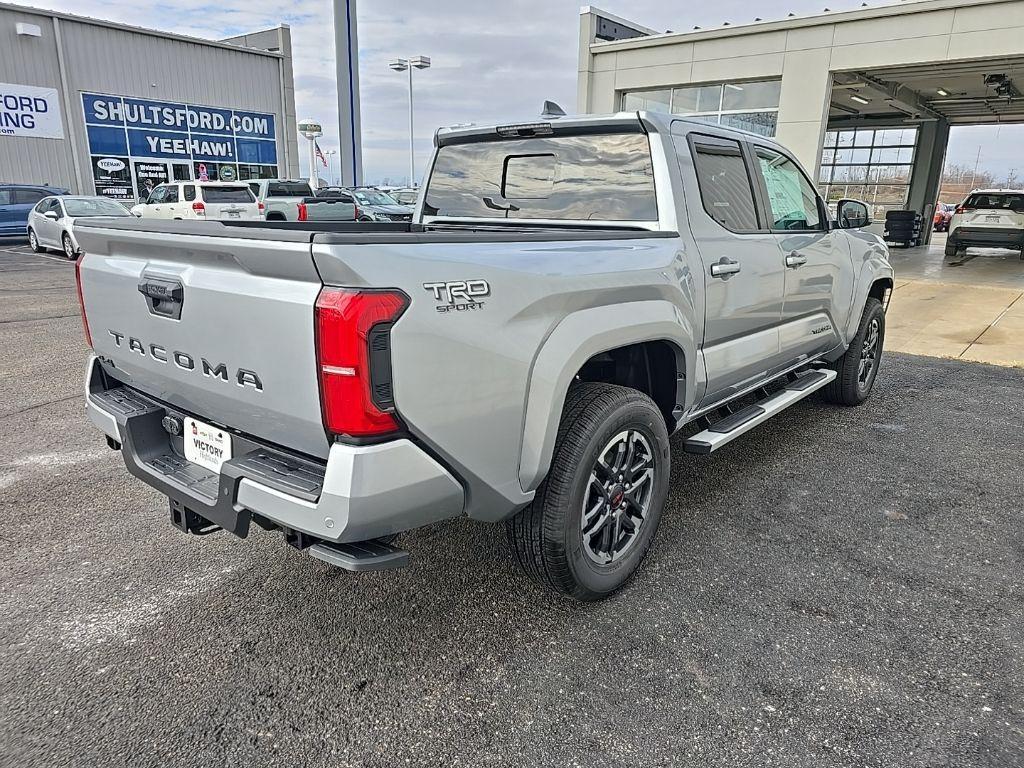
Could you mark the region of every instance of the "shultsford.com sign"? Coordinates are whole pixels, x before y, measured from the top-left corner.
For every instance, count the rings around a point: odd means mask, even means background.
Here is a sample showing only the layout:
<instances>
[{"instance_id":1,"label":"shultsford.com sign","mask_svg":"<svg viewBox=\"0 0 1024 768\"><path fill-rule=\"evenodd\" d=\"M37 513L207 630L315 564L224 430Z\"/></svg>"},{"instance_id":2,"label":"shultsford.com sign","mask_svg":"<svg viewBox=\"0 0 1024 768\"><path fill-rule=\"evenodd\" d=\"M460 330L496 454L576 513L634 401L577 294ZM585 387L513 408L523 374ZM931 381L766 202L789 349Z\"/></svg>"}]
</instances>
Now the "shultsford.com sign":
<instances>
[{"instance_id":1,"label":"shultsford.com sign","mask_svg":"<svg viewBox=\"0 0 1024 768\"><path fill-rule=\"evenodd\" d=\"M14 84L0 83L0 136L19 136L39 138L60 139L64 138L58 94L56 89Z\"/></svg>"}]
</instances>

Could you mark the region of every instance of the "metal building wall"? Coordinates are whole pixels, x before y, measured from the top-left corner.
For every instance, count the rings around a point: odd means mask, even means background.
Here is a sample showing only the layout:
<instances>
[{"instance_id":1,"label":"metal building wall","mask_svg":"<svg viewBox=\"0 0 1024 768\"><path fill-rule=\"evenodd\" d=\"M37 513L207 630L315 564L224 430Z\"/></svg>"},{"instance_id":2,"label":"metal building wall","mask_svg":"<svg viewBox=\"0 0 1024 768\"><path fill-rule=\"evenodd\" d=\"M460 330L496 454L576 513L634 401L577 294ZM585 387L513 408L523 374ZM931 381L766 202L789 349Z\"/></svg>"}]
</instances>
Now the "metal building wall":
<instances>
[{"instance_id":1,"label":"metal building wall","mask_svg":"<svg viewBox=\"0 0 1024 768\"><path fill-rule=\"evenodd\" d=\"M293 107L287 108L281 55L252 52L230 46L152 34L142 30L23 12L0 5L0 82L52 87L63 93L62 108L66 140L0 136L0 179L12 181L48 182L91 194L93 186L81 97L82 91L270 113L276 116L278 167L282 175L298 171ZM41 26L42 38L17 37L13 28L18 20ZM61 90L55 33L59 34L65 63L66 94ZM72 145L78 160L76 173L72 158ZM289 79L285 84L289 90L294 86Z\"/></svg>"},{"instance_id":2,"label":"metal building wall","mask_svg":"<svg viewBox=\"0 0 1024 768\"><path fill-rule=\"evenodd\" d=\"M61 89L53 24L51 17L20 10L14 11L0 6L0 82ZM10 136L0 136L0 181L11 182L44 183L73 188L75 177L70 148L69 116L62 105L61 109L65 140ZM43 35L38 38L16 35L15 26L18 22L38 25Z\"/></svg>"}]
</instances>

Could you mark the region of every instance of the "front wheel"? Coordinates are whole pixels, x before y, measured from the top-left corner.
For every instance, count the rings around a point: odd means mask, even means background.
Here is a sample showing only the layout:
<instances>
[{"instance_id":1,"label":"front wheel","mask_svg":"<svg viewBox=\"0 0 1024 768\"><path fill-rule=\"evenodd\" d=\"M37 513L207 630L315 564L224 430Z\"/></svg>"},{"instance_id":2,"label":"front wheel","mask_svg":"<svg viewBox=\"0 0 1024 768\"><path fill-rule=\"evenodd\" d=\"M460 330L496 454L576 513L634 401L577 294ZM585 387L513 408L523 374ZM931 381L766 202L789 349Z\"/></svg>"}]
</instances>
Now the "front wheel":
<instances>
[{"instance_id":1,"label":"front wheel","mask_svg":"<svg viewBox=\"0 0 1024 768\"><path fill-rule=\"evenodd\" d=\"M31 250L35 253L43 253L46 249L40 245L38 238L34 230L30 228L28 231L28 237Z\"/></svg>"},{"instance_id":2,"label":"front wheel","mask_svg":"<svg viewBox=\"0 0 1024 768\"><path fill-rule=\"evenodd\" d=\"M528 576L546 588L589 602L607 597L626 583L642 562L656 534L668 490L670 463L669 437L664 417L650 397L630 388L600 383L584 383L573 387L568 394L556 440L551 468L530 506L507 522L507 534L516 561Z\"/></svg>"},{"instance_id":3,"label":"front wheel","mask_svg":"<svg viewBox=\"0 0 1024 768\"><path fill-rule=\"evenodd\" d=\"M885 313L879 300L874 297L868 297L857 333L844 355L833 364L838 376L823 389L825 397L830 402L851 406L861 405L870 395L881 361L885 330Z\"/></svg>"},{"instance_id":4,"label":"front wheel","mask_svg":"<svg viewBox=\"0 0 1024 768\"><path fill-rule=\"evenodd\" d=\"M74 261L77 257L77 253L69 234L65 233L62 238L62 244L64 255L70 260Z\"/></svg>"}]
</instances>

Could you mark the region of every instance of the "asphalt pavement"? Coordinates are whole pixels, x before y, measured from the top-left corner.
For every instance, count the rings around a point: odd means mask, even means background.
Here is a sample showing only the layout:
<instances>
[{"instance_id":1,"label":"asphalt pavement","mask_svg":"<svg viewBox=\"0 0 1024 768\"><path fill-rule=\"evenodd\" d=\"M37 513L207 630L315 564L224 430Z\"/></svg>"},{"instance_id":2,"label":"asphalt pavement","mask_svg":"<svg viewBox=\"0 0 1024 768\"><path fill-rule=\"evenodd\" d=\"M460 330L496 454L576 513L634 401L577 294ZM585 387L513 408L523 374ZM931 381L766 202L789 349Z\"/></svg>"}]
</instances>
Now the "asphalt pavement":
<instances>
[{"instance_id":1,"label":"asphalt pavement","mask_svg":"<svg viewBox=\"0 0 1024 768\"><path fill-rule=\"evenodd\" d=\"M675 441L673 485L656 546L636 580L608 602L583 606L541 592L514 569L500 527L455 520L401 537L413 560L407 570L358 576L344 573L285 546L279 535L187 537L170 527L165 499L133 478L85 418L81 392L84 346L70 263L0 241L0 703L0 766L680 766L1024 766L1024 436L1024 369L888 354L870 403L852 410L805 401L709 458L686 455Z\"/></svg>"}]
</instances>

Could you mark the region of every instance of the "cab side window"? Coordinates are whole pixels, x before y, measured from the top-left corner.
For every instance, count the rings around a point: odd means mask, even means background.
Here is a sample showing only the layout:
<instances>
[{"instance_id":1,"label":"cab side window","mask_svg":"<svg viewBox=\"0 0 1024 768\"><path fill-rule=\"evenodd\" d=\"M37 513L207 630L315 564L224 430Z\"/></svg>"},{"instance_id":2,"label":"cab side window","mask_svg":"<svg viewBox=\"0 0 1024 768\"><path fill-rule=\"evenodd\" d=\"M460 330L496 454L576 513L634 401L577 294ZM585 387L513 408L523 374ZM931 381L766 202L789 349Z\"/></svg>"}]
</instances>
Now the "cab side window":
<instances>
[{"instance_id":1,"label":"cab side window","mask_svg":"<svg viewBox=\"0 0 1024 768\"><path fill-rule=\"evenodd\" d=\"M170 204L179 202L179 191L177 185L172 185L167 187L163 202Z\"/></svg>"},{"instance_id":2,"label":"cab side window","mask_svg":"<svg viewBox=\"0 0 1024 768\"><path fill-rule=\"evenodd\" d=\"M164 202L165 196L167 192L167 187L161 185L153 189L148 198L147 204L156 204Z\"/></svg>"},{"instance_id":3,"label":"cab side window","mask_svg":"<svg viewBox=\"0 0 1024 768\"><path fill-rule=\"evenodd\" d=\"M703 207L710 217L730 231L738 233L759 231L759 225L751 181L739 142L729 139L691 135L691 146Z\"/></svg>"},{"instance_id":4,"label":"cab side window","mask_svg":"<svg viewBox=\"0 0 1024 768\"><path fill-rule=\"evenodd\" d=\"M772 221L771 226L772 230L795 231L810 231L823 229L823 222L817 193L797 164L784 155L764 147L754 147L754 153L758 160L759 171L765 185Z\"/></svg>"},{"instance_id":5,"label":"cab side window","mask_svg":"<svg viewBox=\"0 0 1024 768\"><path fill-rule=\"evenodd\" d=\"M54 198L48 201L46 210L53 211L59 219L64 217L64 212L60 201L58 198Z\"/></svg>"}]
</instances>

